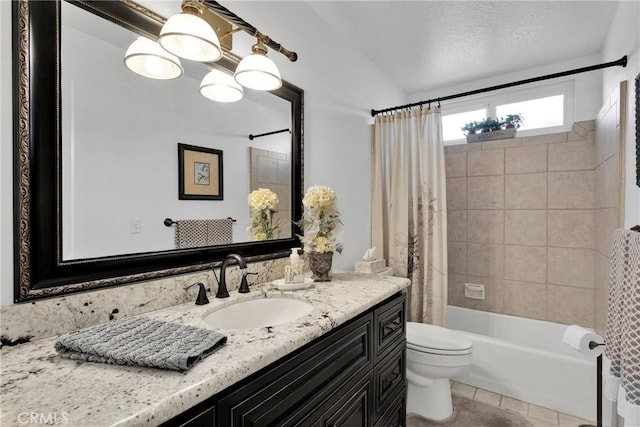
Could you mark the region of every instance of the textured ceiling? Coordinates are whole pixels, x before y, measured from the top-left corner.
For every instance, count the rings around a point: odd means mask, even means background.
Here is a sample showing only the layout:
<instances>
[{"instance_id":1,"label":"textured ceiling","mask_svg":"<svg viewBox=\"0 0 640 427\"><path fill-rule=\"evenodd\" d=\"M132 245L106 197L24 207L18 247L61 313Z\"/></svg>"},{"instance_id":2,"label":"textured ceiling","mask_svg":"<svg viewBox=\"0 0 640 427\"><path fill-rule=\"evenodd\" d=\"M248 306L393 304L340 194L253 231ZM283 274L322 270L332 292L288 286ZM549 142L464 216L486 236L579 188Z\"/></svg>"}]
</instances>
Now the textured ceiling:
<instances>
[{"instance_id":1,"label":"textured ceiling","mask_svg":"<svg viewBox=\"0 0 640 427\"><path fill-rule=\"evenodd\" d=\"M528 69L601 52L614 15L619 3L615 1L403 1L396 0L378 1L330 1L306 0L307 4L326 22L327 31L337 31L352 48L360 50L387 75L389 79L408 94ZM180 0L137 0L166 17L180 11ZM253 40L242 32L234 37L234 52L246 52ZM289 1L272 1L269 6L285 15L291 10ZM218 0L233 11L245 2L237 0ZM259 27L265 23L246 17L251 22ZM602 58L607 61L619 58Z\"/></svg>"},{"instance_id":2,"label":"textured ceiling","mask_svg":"<svg viewBox=\"0 0 640 427\"><path fill-rule=\"evenodd\" d=\"M333 28L344 36L352 46L365 54L408 94L522 70L601 52L613 17L619 4L615 1L333 1L308 1L309 5ZM602 58L607 61L619 58Z\"/></svg>"}]
</instances>

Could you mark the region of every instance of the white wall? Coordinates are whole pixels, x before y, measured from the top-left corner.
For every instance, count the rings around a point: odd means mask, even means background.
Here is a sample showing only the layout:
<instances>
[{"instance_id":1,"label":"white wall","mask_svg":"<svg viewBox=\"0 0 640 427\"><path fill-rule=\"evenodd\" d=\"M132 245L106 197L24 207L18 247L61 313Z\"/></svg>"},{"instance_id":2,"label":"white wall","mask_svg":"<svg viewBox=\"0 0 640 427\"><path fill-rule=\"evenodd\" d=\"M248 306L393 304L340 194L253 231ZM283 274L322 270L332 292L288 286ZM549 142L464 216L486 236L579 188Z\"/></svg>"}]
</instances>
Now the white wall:
<instances>
[{"instance_id":1,"label":"white wall","mask_svg":"<svg viewBox=\"0 0 640 427\"><path fill-rule=\"evenodd\" d=\"M370 244L370 224L369 177L371 108L398 104L406 101L403 92L389 81L366 57L353 50L306 4L302 2L234 2L226 6L299 54L299 60L292 64L281 55L272 52L268 55L276 62L284 78L305 90L304 155L305 189L314 184L330 185L337 192L339 208L343 216L344 228L342 238L345 248L344 252L333 259L335 268L353 269L354 262L360 258ZM2 209L2 223L0 229L3 250L1 262L0 305L9 305L13 298L13 283L11 246L12 238L12 185L5 177L5 171L10 176L12 165L11 155L4 152L11 149L11 131L3 124L11 120L10 78L4 76L11 63L11 23L9 2L0 2L0 33L2 48L0 54L2 94L0 101L2 116L2 182L0 198Z\"/></svg>"},{"instance_id":2,"label":"white wall","mask_svg":"<svg viewBox=\"0 0 640 427\"><path fill-rule=\"evenodd\" d=\"M198 90L200 80L208 70L202 65L178 79L163 81L144 78L129 71L122 63L125 49L66 26L63 7L62 68L63 194L63 259L74 259L174 249L174 228L163 225L164 218L181 219L203 219L232 217L237 220L233 228L233 242L247 242L249 178L249 150L251 146L290 154L290 143L282 145L277 137L249 140L248 134L286 128L290 123L290 103L268 94L247 91L244 100L231 104L215 103L201 96ZM223 150L223 200L178 200L178 182L177 143ZM131 233L131 221L140 220L140 233ZM271 188L278 194L280 188Z\"/></svg>"},{"instance_id":3,"label":"white wall","mask_svg":"<svg viewBox=\"0 0 640 427\"><path fill-rule=\"evenodd\" d=\"M616 59L624 55L628 55L628 63L626 68L617 67L604 70L600 104L608 100L610 94L621 81L627 80L626 131L625 169L626 173L625 182L625 229L640 224L640 187L636 186L636 156L635 133L635 77L640 71L640 25L640 2L623 2L619 4L603 49L604 58ZM616 425L616 415L613 403L603 396L603 418L605 426ZM603 368L604 373L608 372L610 361L605 356Z\"/></svg>"},{"instance_id":4,"label":"white wall","mask_svg":"<svg viewBox=\"0 0 640 427\"><path fill-rule=\"evenodd\" d=\"M372 121L369 109L393 105L404 102L406 98L401 90L388 82L387 78L372 62L357 51L349 48L349 44L344 40L304 2L242 2L226 2L229 8L285 46L299 54L298 62L291 63L282 56L272 53L268 54L277 64L284 78L305 90L305 157L305 189L314 184L328 185L335 190L344 225L342 240L344 244L343 254L334 256L335 268L353 269L355 261L361 258L370 243L370 130L369 125Z\"/></svg>"},{"instance_id":5,"label":"white wall","mask_svg":"<svg viewBox=\"0 0 640 427\"><path fill-rule=\"evenodd\" d=\"M12 304L13 298L13 230L12 223L13 219L12 178L12 107L11 30L11 10L12 2L0 1L0 133L0 305Z\"/></svg>"},{"instance_id":6,"label":"white wall","mask_svg":"<svg viewBox=\"0 0 640 427\"><path fill-rule=\"evenodd\" d=\"M597 54L572 59L557 63L517 72L499 75L458 85L441 88L437 90L411 94L409 103L478 89L526 79L596 64L603 62L601 55ZM477 96L497 96L505 92L522 90L545 86L562 81L573 80L575 97L574 106L574 121L594 120L601 106L601 100L600 96L602 81L602 71L592 71L561 78L549 80L483 94ZM444 107L456 100L443 102ZM604 58L604 62L619 58L618 57L608 59ZM465 101L471 97L460 98Z\"/></svg>"},{"instance_id":7,"label":"white wall","mask_svg":"<svg viewBox=\"0 0 640 427\"><path fill-rule=\"evenodd\" d=\"M621 81L628 80L626 128L626 151L625 156L626 168L625 197L625 227L628 228L640 224L640 187L636 186L636 157L635 134L635 78L640 72L640 25L640 2L620 2L608 35L603 52L605 58L616 59L624 55L628 55L628 64L626 68L617 67L604 70L601 97L601 103L608 99L609 95Z\"/></svg>"}]
</instances>

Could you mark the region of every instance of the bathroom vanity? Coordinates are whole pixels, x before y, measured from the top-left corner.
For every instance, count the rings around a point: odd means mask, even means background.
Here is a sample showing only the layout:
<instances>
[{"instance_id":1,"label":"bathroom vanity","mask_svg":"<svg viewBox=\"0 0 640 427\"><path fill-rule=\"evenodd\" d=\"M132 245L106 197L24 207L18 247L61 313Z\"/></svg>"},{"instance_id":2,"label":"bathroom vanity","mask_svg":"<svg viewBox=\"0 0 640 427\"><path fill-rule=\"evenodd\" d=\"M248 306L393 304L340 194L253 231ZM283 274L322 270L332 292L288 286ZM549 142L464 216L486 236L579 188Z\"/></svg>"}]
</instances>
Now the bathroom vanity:
<instances>
[{"instance_id":1,"label":"bathroom vanity","mask_svg":"<svg viewBox=\"0 0 640 427\"><path fill-rule=\"evenodd\" d=\"M279 361L269 366L226 391L210 398L164 424L168 426L241 426L294 425L369 426L378 425L386 427L401 426L405 415L405 295L397 294L389 299Z\"/></svg>"},{"instance_id":2,"label":"bathroom vanity","mask_svg":"<svg viewBox=\"0 0 640 427\"><path fill-rule=\"evenodd\" d=\"M205 319L210 312L245 299L283 297L304 300L314 305L311 313L291 322L270 327L221 330L229 339L223 347L185 372L75 361L59 358L53 347L57 337L39 339L31 342L1 349L3 371L0 386L0 424L17 426L23 413L64 417L68 426L175 426L234 426L289 425L384 426L403 425L405 414L405 289L410 282L406 279L345 272L335 274L332 282L314 284L310 289L292 292L279 291L270 283L252 286L249 294L231 292L231 297L223 300L212 298L210 304L197 306L191 302L143 314L154 319L206 327Z\"/></svg>"}]
</instances>

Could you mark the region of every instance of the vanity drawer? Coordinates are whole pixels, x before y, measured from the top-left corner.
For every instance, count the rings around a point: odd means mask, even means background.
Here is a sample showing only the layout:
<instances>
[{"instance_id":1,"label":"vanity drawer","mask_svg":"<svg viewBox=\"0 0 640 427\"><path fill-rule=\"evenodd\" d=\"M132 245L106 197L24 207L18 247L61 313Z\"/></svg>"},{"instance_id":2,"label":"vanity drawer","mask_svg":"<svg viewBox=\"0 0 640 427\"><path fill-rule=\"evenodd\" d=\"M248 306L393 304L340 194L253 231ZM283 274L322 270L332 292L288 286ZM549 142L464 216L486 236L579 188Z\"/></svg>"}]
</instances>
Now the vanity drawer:
<instances>
[{"instance_id":1,"label":"vanity drawer","mask_svg":"<svg viewBox=\"0 0 640 427\"><path fill-rule=\"evenodd\" d=\"M381 416L399 392L405 394L406 384L406 340L401 340L387 357L378 364L374 370L374 409L376 416Z\"/></svg>"},{"instance_id":2,"label":"vanity drawer","mask_svg":"<svg viewBox=\"0 0 640 427\"><path fill-rule=\"evenodd\" d=\"M395 346L398 341L404 340L406 333L406 297L404 293L388 303L380 307L374 311L375 340L374 347L375 361L381 360L388 351Z\"/></svg>"}]
</instances>

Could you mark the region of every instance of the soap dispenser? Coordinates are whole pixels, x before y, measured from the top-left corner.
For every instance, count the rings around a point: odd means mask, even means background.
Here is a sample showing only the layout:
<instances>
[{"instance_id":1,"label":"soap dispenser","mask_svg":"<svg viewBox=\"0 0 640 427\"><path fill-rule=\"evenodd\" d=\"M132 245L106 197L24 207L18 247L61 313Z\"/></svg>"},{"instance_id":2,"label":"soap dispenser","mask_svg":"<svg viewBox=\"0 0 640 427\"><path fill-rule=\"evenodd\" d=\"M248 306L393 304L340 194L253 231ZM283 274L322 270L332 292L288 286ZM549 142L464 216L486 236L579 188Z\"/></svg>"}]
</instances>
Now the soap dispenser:
<instances>
[{"instance_id":1,"label":"soap dispenser","mask_svg":"<svg viewBox=\"0 0 640 427\"><path fill-rule=\"evenodd\" d=\"M289 284L296 283L302 283L304 279L302 263L299 256L299 252L298 251L302 248L292 248L291 253L289 257L290 261L289 265L285 266L285 283Z\"/></svg>"},{"instance_id":2,"label":"soap dispenser","mask_svg":"<svg viewBox=\"0 0 640 427\"><path fill-rule=\"evenodd\" d=\"M298 266L300 262L299 251L302 248L291 248L291 253L289 257L291 266Z\"/></svg>"}]
</instances>

